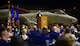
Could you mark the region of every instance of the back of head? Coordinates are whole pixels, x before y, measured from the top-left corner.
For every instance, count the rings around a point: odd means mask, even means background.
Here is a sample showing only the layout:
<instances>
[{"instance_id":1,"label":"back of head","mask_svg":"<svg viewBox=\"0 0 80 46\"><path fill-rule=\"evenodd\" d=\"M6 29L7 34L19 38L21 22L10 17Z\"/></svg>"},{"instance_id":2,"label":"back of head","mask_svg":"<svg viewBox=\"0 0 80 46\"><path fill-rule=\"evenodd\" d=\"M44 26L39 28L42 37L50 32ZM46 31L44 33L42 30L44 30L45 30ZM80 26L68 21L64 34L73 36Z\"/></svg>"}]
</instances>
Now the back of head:
<instances>
[{"instance_id":1,"label":"back of head","mask_svg":"<svg viewBox=\"0 0 80 46\"><path fill-rule=\"evenodd\" d=\"M52 30L55 32L58 32L58 30L57 26L54 25Z\"/></svg>"},{"instance_id":2,"label":"back of head","mask_svg":"<svg viewBox=\"0 0 80 46\"><path fill-rule=\"evenodd\" d=\"M0 28L5 28L4 24L2 24L1 23Z\"/></svg>"},{"instance_id":3,"label":"back of head","mask_svg":"<svg viewBox=\"0 0 80 46\"><path fill-rule=\"evenodd\" d=\"M9 35L6 33L8 33L6 29L5 28L1 28L0 31L0 37L7 35Z\"/></svg>"},{"instance_id":4,"label":"back of head","mask_svg":"<svg viewBox=\"0 0 80 46\"><path fill-rule=\"evenodd\" d=\"M24 42L22 38L18 36L13 36L10 43L10 46L25 46Z\"/></svg>"},{"instance_id":5,"label":"back of head","mask_svg":"<svg viewBox=\"0 0 80 46\"><path fill-rule=\"evenodd\" d=\"M67 33L71 33L71 30L69 29L65 29L64 33L67 34Z\"/></svg>"},{"instance_id":6,"label":"back of head","mask_svg":"<svg viewBox=\"0 0 80 46\"><path fill-rule=\"evenodd\" d=\"M37 26L35 25L33 25L34 30L37 30Z\"/></svg>"},{"instance_id":7,"label":"back of head","mask_svg":"<svg viewBox=\"0 0 80 46\"><path fill-rule=\"evenodd\" d=\"M70 35L66 35L68 34L65 35L60 37L56 40L55 45L56 46L75 46L75 39Z\"/></svg>"},{"instance_id":8,"label":"back of head","mask_svg":"<svg viewBox=\"0 0 80 46\"><path fill-rule=\"evenodd\" d=\"M55 46L75 46L75 41L72 37L71 39L71 36L62 36L58 38L55 43Z\"/></svg>"},{"instance_id":9,"label":"back of head","mask_svg":"<svg viewBox=\"0 0 80 46\"><path fill-rule=\"evenodd\" d=\"M22 31L22 35L25 35L27 33L27 29L23 29Z\"/></svg>"},{"instance_id":10,"label":"back of head","mask_svg":"<svg viewBox=\"0 0 80 46\"><path fill-rule=\"evenodd\" d=\"M65 38L61 37L63 38L58 38L55 43L55 46L70 46L68 42Z\"/></svg>"},{"instance_id":11,"label":"back of head","mask_svg":"<svg viewBox=\"0 0 80 46\"><path fill-rule=\"evenodd\" d=\"M41 29L43 30L42 33L44 34L48 34L48 29L46 28Z\"/></svg>"}]
</instances>

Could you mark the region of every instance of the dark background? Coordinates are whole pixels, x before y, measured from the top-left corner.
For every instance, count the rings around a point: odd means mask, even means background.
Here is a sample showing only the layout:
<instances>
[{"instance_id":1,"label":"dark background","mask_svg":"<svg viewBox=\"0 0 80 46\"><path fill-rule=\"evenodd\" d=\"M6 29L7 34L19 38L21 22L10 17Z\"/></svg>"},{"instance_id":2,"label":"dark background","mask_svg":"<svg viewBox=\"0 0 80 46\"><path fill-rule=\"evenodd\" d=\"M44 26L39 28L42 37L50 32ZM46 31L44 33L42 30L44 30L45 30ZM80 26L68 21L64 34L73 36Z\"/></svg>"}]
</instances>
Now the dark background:
<instances>
[{"instance_id":1,"label":"dark background","mask_svg":"<svg viewBox=\"0 0 80 46\"><path fill-rule=\"evenodd\" d=\"M65 12L72 16L76 17L76 19L77 17L79 21L77 22L80 23L80 0L11 0L11 4L15 5L19 5L21 8L28 9L35 9L33 10L38 9L48 10L55 9L66 9L66 11ZM0 7L4 6L4 5L8 4L7 1L9 0L0 0ZM73 8L75 5L76 9L74 10Z\"/></svg>"},{"instance_id":2,"label":"dark background","mask_svg":"<svg viewBox=\"0 0 80 46\"><path fill-rule=\"evenodd\" d=\"M11 4L19 5L23 5L28 8L32 9L36 8L34 9L39 9L43 8L43 9L47 8L45 9L58 9L56 8L63 9L64 8L69 9L73 8L75 6L79 9L80 9L79 5L80 7L80 0L11 0ZM8 3L6 2L9 0L0 0L0 6L2 6Z\"/></svg>"}]
</instances>

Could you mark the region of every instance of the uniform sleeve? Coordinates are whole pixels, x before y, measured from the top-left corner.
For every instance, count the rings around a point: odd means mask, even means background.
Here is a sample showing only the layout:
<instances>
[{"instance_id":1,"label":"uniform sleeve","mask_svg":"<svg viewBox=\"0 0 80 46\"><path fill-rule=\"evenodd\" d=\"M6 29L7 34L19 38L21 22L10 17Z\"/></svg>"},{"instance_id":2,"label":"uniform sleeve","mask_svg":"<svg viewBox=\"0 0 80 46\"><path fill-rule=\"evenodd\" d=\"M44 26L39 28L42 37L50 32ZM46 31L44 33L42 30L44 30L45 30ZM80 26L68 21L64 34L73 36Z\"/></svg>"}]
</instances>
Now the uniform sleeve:
<instances>
[{"instance_id":1,"label":"uniform sleeve","mask_svg":"<svg viewBox=\"0 0 80 46\"><path fill-rule=\"evenodd\" d=\"M0 46L9 46L8 43L2 42L1 41Z\"/></svg>"}]
</instances>

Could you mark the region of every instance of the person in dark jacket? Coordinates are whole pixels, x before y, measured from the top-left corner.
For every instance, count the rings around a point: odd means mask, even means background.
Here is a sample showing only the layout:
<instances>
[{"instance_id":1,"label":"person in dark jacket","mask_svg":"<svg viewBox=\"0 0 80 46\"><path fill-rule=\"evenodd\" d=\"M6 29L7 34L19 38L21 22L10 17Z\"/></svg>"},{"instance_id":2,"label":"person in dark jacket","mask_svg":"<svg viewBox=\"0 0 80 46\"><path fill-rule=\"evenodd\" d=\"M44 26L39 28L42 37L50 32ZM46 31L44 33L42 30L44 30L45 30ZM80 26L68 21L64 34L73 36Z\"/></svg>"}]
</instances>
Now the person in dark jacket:
<instances>
[{"instance_id":1,"label":"person in dark jacket","mask_svg":"<svg viewBox=\"0 0 80 46\"><path fill-rule=\"evenodd\" d=\"M10 46L27 46L27 44L25 44L24 40L19 36L15 36L11 37L11 39Z\"/></svg>"},{"instance_id":2,"label":"person in dark jacket","mask_svg":"<svg viewBox=\"0 0 80 46\"><path fill-rule=\"evenodd\" d=\"M50 40L50 36L48 34L48 30L45 28L43 28L42 33L40 36L39 38L38 36L38 42L40 45L41 46L49 46Z\"/></svg>"},{"instance_id":3,"label":"person in dark jacket","mask_svg":"<svg viewBox=\"0 0 80 46\"><path fill-rule=\"evenodd\" d=\"M33 26L32 28L27 34L29 38L30 45L33 46L37 44L37 43L36 40L37 42L37 38L40 34L40 33L36 28L35 30Z\"/></svg>"},{"instance_id":4,"label":"person in dark jacket","mask_svg":"<svg viewBox=\"0 0 80 46\"><path fill-rule=\"evenodd\" d=\"M59 31L58 33L57 28L56 26L53 26L52 32L50 32L50 37L53 41L53 39L57 39L59 35Z\"/></svg>"}]
</instances>

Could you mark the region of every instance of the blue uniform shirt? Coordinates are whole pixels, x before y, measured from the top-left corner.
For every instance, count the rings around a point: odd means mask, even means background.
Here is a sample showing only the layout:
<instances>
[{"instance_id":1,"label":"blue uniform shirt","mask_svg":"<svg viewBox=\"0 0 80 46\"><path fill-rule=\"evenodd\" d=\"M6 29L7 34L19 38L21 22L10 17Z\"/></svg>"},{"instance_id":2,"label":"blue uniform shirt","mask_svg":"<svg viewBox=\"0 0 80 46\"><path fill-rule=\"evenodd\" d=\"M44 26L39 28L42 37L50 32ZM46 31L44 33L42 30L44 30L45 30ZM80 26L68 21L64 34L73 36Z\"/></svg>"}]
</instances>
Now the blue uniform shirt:
<instances>
[{"instance_id":1,"label":"blue uniform shirt","mask_svg":"<svg viewBox=\"0 0 80 46\"><path fill-rule=\"evenodd\" d=\"M50 37L53 41L53 39L57 39L59 35L59 33L57 32L52 31L50 34Z\"/></svg>"},{"instance_id":2,"label":"blue uniform shirt","mask_svg":"<svg viewBox=\"0 0 80 46\"><path fill-rule=\"evenodd\" d=\"M41 34L37 31L31 31L27 33L28 37L30 38L29 41L33 43L35 43L36 39L38 36L39 35Z\"/></svg>"},{"instance_id":3,"label":"blue uniform shirt","mask_svg":"<svg viewBox=\"0 0 80 46\"><path fill-rule=\"evenodd\" d=\"M60 29L60 33L64 32L64 29Z\"/></svg>"},{"instance_id":4,"label":"blue uniform shirt","mask_svg":"<svg viewBox=\"0 0 80 46\"><path fill-rule=\"evenodd\" d=\"M38 40L39 42L38 43L42 46L46 46L46 40L49 40L50 42L50 38L49 35L45 34L41 34L39 38L38 36Z\"/></svg>"},{"instance_id":5,"label":"blue uniform shirt","mask_svg":"<svg viewBox=\"0 0 80 46\"><path fill-rule=\"evenodd\" d=\"M0 46L9 46L8 42L4 40L1 40L0 42Z\"/></svg>"}]
</instances>

